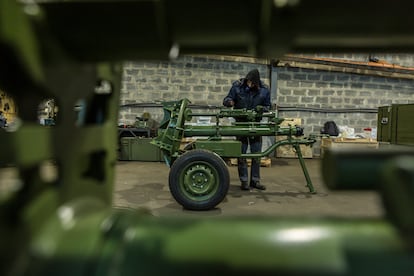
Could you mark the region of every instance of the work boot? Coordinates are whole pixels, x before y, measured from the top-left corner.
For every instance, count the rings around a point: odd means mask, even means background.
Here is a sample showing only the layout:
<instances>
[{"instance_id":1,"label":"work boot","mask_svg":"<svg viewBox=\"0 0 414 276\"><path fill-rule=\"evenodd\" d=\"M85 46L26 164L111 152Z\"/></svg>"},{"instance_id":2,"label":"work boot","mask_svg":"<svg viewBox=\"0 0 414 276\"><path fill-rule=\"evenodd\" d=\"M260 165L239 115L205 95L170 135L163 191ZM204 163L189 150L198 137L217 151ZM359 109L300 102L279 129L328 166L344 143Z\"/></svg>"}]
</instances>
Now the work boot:
<instances>
[{"instance_id":1,"label":"work boot","mask_svg":"<svg viewBox=\"0 0 414 276\"><path fill-rule=\"evenodd\" d=\"M261 182L257 181L256 182L252 182L250 183L250 187L253 188L260 190L266 190L266 187L263 185L259 183Z\"/></svg>"},{"instance_id":2,"label":"work boot","mask_svg":"<svg viewBox=\"0 0 414 276\"><path fill-rule=\"evenodd\" d=\"M244 182L241 182L241 190L250 190L248 183L246 181L242 181Z\"/></svg>"}]
</instances>

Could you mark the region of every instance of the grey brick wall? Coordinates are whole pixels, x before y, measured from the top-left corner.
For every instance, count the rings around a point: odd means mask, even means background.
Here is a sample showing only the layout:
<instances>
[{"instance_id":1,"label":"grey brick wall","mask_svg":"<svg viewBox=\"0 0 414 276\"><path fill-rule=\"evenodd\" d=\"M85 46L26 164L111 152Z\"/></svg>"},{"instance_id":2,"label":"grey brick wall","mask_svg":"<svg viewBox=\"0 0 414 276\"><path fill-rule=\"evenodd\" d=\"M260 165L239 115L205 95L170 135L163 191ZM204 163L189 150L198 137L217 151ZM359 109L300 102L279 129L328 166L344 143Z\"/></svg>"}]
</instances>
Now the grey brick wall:
<instances>
[{"instance_id":1,"label":"grey brick wall","mask_svg":"<svg viewBox=\"0 0 414 276\"><path fill-rule=\"evenodd\" d=\"M255 68L259 70L262 79L266 84L270 86L269 80L270 68L267 61L259 59L246 58L240 57L208 57L184 56L174 61L152 62L128 62L124 64L123 86L121 93L119 122L129 124L134 122L136 116L140 116L144 112L150 112L153 118L159 121L163 118L163 113L162 108L155 106L163 101L169 101L187 98L195 105L216 106L222 106L222 100L227 94L233 81L245 76L247 72Z\"/></svg>"},{"instance_id":2,"label":"grey brick wall","mask_svg":"<svg viewBox=\"0 0 414 276\"><path fill-rule=\"evenodd\" d=\"M233 81L246 75L248 71L254 68L258 68L265 83L270 86L273 94L272 103L279 105L279 117L300 117L305 128L305 134L318 133L324 122L330 120L336 121L338 125L353 127L356 132L361 132L364 127L376 127L377 121L376 109L380 106L388 105L394 103L414 103L414 84L412 80L318 70L287 67L271 67L268 60L241 57L195 56L184 56L174 61L152 62L126 62L124 68L123 86L121 94L119 121L128 124L133 124L136 116L140 116L144 112L149 112L155 120L161 121L163 114L160 102L165 101L177 100L186 97L194 104L213 107L220 106ZM412 55L400 54L398 55L375 55L380 59L403 66L414 66L414 59ZM319 54L319 56L361 61L368 61L369 55L359 55L345 54L341 55Z\"/></svg>"},{"instance_id":3,"label":"grey brick wall","mask_svg":"<svg viewBox=\"0 0 414 276\"><path fill-rule=\"evenodd\" d=\"M375 111L378 107L398 103L410 103L414 102L414 81L412 80L333 72L308 69L277 67L277 104L280 108L279 117L301 117L305 128L305 132L310 133L318 132L325 121L330 120L334 120L337 124L355 128L355 132L362 132L363 128L368 127L376 127L377 121L377 115ZM288 110L282 107L293 107ZM303 111L303 109L308 109L308 111Z\"/></svg>"}]
</instances>

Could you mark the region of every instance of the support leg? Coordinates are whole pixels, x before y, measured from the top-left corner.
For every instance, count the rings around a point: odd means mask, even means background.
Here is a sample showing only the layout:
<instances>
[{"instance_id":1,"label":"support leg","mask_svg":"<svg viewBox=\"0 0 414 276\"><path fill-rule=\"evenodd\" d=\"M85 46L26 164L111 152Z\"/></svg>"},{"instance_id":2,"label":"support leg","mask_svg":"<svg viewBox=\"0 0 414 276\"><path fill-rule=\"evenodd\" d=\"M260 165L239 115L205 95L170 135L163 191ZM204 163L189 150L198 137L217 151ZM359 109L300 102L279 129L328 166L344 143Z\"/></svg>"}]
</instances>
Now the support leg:
<instances>
[{"instance_id":1,"label":"support leg","mask_svg":"<svg viewBox=\"0 0 414 276\"><path fill-rule=\"evenodd\" d=\"M316 191L315 191L311 180L302 155L300 147L300 144L295 143L293 146L298 156L302 169L306 179L307 185L307 186L309 189L310 193L316 193Z\"/></svg>"}]
</instances>

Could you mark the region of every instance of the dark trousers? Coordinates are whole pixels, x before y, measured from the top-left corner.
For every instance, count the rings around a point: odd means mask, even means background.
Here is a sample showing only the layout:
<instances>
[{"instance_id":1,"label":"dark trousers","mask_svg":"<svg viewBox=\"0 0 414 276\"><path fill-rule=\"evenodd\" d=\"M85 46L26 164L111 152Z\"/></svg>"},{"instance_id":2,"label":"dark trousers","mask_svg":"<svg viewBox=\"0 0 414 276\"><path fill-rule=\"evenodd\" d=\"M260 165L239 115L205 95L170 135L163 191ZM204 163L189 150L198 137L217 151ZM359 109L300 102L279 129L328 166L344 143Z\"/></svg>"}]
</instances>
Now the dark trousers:
<instances>
[{"instance_id":1,"label":"dark trousers","mask_svg":"<svg viewBox=\"0 0 414 276\"><path fill-rule=\"evenodd\" d=\"M242 150L242 154L246 154L249 144L250 146L250 153L257 153L261 152L262 146L262 136L254 136L252 137L237 137L237 140L241 141L242 145L241 152ZM249 180L248 175L248 167L246 158L238 158L238 169L239 177L241 182L246 182ZM260 158L252 158L251 170L250 177L250 183L260 181Z\"/></svg>"}]
</instances>

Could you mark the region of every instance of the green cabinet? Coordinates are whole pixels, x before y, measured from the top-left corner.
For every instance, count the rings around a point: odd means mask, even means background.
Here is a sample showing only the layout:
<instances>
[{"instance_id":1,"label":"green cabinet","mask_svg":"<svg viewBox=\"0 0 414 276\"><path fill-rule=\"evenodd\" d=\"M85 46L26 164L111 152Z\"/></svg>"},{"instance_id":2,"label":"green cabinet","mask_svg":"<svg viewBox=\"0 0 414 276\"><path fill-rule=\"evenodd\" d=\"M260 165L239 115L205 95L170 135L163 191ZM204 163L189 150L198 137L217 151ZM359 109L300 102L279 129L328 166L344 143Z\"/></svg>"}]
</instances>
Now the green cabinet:
<instances>
[{"instance_id":1,"label":"green cabinet","mask_svg":"<svg viewBox=\"0 0 414 276\"><path fill-rule=\"evenodd\" d=\"M160 149L154 145L150 144L152 138L133 137L124 137L120 139L120 160L137 161L162 161L162 154Z\"/></svg>"},{"instance_id":2,"label":"green cabinet","mask_svg":"<svg viewBox=\"0 0 414 276\"><path fill-rule=\"evenodd\" d=\"M392 104L394 105L379 107L378 110L377 135L377 140L381 142L388 142L392 144L401 145L414 145L414 104Z\"/></svg>"},{"instance_id":3,"label":"green cabinet","mask_svg":"<svg viewBox=\"0 0 414 276\"><path fill-rule=\"evenodd\" d=\"M392 127L391 129L392 119L392 106L383 106L378 108L377 123L377 141L382 142L391 142L391 135Z\"/></svg>"},{"instance_id":4,"label":"green cabinet","mask_svg":"<svg viewBox=\"0 0 414 276\"><path fill-rule=\"evenodd\" d=\"M395 115L396 124L395 135L395 144L404 145L414 145L414 121L413 123L414 115L414 104L403 104L396 106Z\"/></svg>"}]
</instances>

